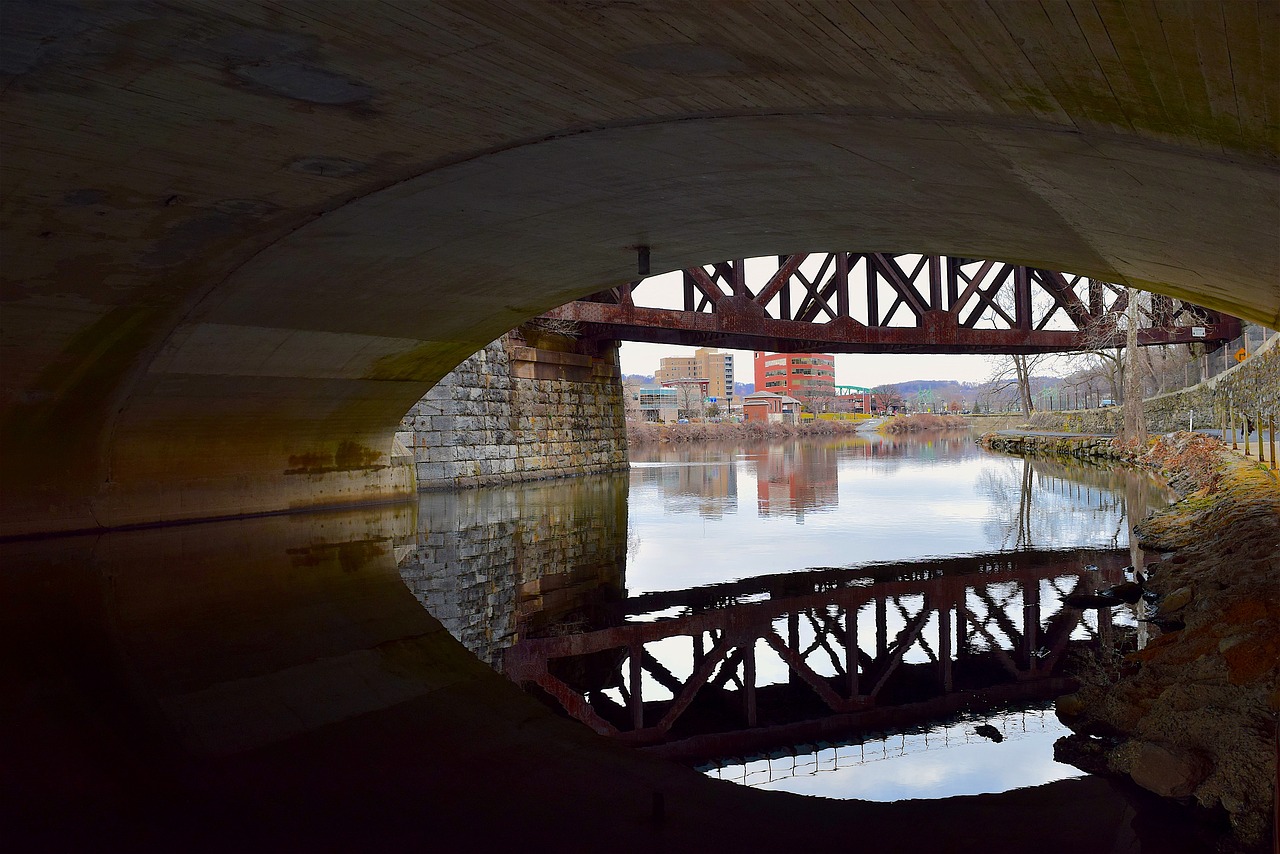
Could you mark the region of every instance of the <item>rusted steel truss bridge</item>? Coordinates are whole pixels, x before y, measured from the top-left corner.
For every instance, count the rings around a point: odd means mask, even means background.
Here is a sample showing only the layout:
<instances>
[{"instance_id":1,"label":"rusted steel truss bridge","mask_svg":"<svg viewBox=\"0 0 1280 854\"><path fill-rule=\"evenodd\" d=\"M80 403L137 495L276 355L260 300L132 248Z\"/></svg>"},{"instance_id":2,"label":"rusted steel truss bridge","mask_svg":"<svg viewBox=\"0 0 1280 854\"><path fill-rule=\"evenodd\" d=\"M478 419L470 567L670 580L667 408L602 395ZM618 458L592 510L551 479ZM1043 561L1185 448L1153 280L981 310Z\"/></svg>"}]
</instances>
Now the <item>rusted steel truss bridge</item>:
<instances>
[{"instance_id":1,"label":"rusted steel truss bridge","mask_svg":"<svg viewBox=\"0 0 1280 854\"><path fill-rule=\"evenodd\" d=\"M944 256L838 252L784 255L773 258L737 259L681 271L678 296L672 297L672 276L649 277L599 292L546 313L542 318L575 324L577 334L588 340L622 340L780 352L1029 354L1121 346L1125 337L1122 319L1130 302L1128 288L1082 276L1009 263ZM1139 344L1201 343L1211 351L1240 335L1239 319L1171 297L1147 294L1140 303Z\"/></svg>"},{"instance_id":2,"label":"rusted steel truss bridge","mask_svg":"<svg viewBox=\"0 0 1280 854\"><path fill-rule=\"evenodd\" d=\"M1045 702L1070 689L1062 667L1068 649L1111 645L1111 613L1101 610L1092 626L1082 611L1060 604L1068 593L1088 593L1122 579L1127 552L1099 551L1084 559L1077 553L1030 551L951 559L921 571L919 564L888 565L875 571L823 570L767 577L693 590L651 594L626 600L619 615L682 612L676 617L621 624L583 634L527 639L506 650L503 671L519 684L536 688L570 715L603 734L685 761L706 761L859 732L903 729L966 713Z\"/></svg>"}]
</instances>

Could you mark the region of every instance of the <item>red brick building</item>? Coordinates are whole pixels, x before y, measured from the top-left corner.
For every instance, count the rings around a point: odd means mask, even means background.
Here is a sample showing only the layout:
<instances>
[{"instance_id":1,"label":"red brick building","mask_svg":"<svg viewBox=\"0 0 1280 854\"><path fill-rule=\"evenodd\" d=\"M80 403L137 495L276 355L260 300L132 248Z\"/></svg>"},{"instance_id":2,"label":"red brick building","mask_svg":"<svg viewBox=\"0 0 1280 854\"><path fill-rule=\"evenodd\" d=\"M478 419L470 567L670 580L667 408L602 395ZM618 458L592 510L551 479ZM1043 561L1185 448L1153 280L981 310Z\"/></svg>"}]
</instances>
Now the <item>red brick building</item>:
<instances>
[{"instance_id":1,"label":"red brick building","mask_svg":"<svg viewBox=\"0 0 1280 854\"><path fill-rule=\"evenodd\" d=\"M834 356L830 354L804 353L791 353L783 354L756 352L754 360L755 389L793 397L803 402L809 410L820 412L828 409L835 393L835 369Z\"/></svg>"},{"instance_id":2,"label":"red brick building","mask_svg":"<svg viewBox=\"0 0 1280 854\"><path fill-rule=\"evenodd\" d=\"M801 404L799 400L791 397L770 392L758 391L743 398L743 411L746 421L753 422L796 423L799 417Z\"/></svg>"}]
</instances>

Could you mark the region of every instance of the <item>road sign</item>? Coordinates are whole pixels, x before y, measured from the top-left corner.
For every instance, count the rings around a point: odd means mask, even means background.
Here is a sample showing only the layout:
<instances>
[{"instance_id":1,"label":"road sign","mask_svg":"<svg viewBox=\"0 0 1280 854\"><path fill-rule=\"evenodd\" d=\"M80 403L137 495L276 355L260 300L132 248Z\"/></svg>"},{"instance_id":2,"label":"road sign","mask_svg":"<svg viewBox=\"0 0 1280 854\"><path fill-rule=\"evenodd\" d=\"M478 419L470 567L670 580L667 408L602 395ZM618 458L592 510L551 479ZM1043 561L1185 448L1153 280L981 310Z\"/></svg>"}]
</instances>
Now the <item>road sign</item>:
<instances>
[{"instance_id":1,"label":"road sign","mask_svg":"<svg viewBox=\"0 0 1280 854\"><path fill-rule=\"evenodd\" d=\"M1235 356L1235 360L1239 363L1245 361L1249 354L1245 348L1242 347L1236 351Z\"/></svg>"}]
</instances>

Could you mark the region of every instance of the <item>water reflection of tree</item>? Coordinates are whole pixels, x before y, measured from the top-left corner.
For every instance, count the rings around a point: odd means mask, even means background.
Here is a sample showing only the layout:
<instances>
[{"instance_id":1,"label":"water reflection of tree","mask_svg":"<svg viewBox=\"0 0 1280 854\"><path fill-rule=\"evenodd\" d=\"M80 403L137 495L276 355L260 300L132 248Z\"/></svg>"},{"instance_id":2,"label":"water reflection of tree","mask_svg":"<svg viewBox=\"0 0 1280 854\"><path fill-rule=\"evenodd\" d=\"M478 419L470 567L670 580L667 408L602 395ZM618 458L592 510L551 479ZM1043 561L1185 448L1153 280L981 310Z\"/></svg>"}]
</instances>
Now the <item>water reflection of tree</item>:
<instances>
[{"instance_id":1,"label":"water reflection of tree","mask_svg":"<svg viewBox=\"0 0 1280 854\"><path fill-rule=\"evenodd\" d=\"M1117 469L1024 458L1010 461L1007 466L991 466L980 476L977 486L978 494L989 499L991 504L984 531L993 545L1002 549L1026 549L1058 542L1069 532L1071 540L1120 545L1127 533L1125 523L1131 506L1140 519L1154 498L1149 480L1145 475Z\"/></svg>"}]
</instances>

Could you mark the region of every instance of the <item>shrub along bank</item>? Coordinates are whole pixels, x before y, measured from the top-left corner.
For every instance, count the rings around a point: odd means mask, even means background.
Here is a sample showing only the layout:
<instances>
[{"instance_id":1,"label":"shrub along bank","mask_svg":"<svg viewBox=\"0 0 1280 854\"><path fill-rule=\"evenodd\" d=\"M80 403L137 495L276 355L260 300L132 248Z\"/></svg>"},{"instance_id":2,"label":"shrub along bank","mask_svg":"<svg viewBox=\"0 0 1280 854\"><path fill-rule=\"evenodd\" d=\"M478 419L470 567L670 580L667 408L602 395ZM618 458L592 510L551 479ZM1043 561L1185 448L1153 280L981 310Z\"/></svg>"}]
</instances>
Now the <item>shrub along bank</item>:
<instances>
[{"instance_id":1,"label":"shrub along bank","mask_svg":"<svg viewBox=\"0 0 1280 854\"><path fill-rule=\"evenodd\" d=\"M664 424L628 421L626 430L628 443L635 445L711 441L746 442L812 435L854 434L866 421L847 421L815 419L796 424L757 422L721 422L678 424Z\"/></svg>"},{"instance_id":2,"label":"shrub along bank","mask_svg":"<svg viewBox=\"0 0 1280 854\"><path fill-rule=\"evenodd\" d=\"M947 415L939 415L928 413L918 413L905 416L886 419L882 421L878 428L882 433L897 434L932 431L967 430L970 425L969 421L961 416Z\"/></svg>"}]
</instances>

